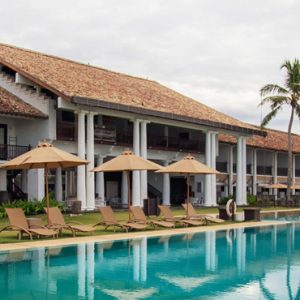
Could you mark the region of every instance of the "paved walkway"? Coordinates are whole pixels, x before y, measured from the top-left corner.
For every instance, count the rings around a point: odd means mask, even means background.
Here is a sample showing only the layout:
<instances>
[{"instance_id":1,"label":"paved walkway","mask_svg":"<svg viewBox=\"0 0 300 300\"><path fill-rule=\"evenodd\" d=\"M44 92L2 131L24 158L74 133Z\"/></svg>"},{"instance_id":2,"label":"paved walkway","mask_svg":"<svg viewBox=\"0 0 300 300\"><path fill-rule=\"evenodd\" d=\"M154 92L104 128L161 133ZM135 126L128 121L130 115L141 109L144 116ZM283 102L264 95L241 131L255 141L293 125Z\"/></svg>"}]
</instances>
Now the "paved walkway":
<instances>
[{"instance_id":1,"label":"paved walkway","mask_svg":"<svg viewBox=\"0 0 300 300\"><path fill-rule=\"evenodd\" d=\"M77 244L82 243L86 243L107 241L111 241L129 239L134 239L146 237L153 237L175 235L182 234L195 233L216 230L224 230L237 228L270 226L271 225L283 225L289 223L284 221L263 221L259 222L248 222L228 224L221 224L209 226L168 229L159 230L123 233L117 233L105 235L99 235L89 236L70 238L65 238L42 240L37 240L29 242L24 242L4 244L0 244L0 251L15 250L23 250L32 248L47 247L51 247Z\"/></svg>"}]
</instances>

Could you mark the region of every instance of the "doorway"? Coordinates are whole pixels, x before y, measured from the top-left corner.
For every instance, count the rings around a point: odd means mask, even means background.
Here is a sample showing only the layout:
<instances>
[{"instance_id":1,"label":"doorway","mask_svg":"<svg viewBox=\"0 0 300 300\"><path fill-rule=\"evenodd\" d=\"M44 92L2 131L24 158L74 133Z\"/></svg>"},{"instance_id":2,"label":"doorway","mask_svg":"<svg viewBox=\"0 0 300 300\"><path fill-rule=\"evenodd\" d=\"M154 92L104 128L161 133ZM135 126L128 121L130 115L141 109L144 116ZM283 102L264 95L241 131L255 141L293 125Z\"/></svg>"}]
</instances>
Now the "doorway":
<instances>
[{"instance_id":1,"label":"doorway","mask_svg":"<svg viewBox=\"0 0 300 300\"><path fill-rule=\"evenodd\" d=\"M171 177L170 180L170 188L171 204L176 206L180 206L181 204L185 202L186 192L186 181L185 177Z\"/></svg>"},{"instance_id":2,"label":"doorway","mask_svg":"<svg viewBox=\"0 0 300 300\"><path fill-rule=\"evenodd\" d=\"M5 124L0 124L0 159L5 160L7 159L7 146L6 148L7 140L7 125Z\"/></svg>"}]
</instances>

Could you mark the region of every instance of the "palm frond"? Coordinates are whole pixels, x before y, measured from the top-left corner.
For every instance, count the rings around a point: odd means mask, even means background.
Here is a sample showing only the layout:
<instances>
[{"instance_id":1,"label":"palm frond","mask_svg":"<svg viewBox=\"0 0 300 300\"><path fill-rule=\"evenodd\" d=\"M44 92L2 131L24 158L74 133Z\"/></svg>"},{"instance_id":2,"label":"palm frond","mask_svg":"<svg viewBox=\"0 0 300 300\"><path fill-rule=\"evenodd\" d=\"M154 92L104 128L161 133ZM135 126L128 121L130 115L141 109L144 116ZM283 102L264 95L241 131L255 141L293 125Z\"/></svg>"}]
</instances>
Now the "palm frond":
<instances>
[{"instance_id":1,"label":"palm frond","mask_svg":"<svg viewBox=\"0 0 300 300\"><path fill-rule=\"evenodd\" d=\"M285 61L281 68L286 70L286 74L285 85L294 93L299 93L300 89L299 82L300 84L300 63L298 59L294 59L294 61Z\"/></svg>"},{"instance_id":2,"label":"palm frond","mask_svg":"<svg viewBox=\"0 0 300 300\"><path fill-rule=\"evenodd\" d=\"M300 118L300 105L297 103L295 110L297 117Z\"/></svg>"},{"instance_id":3,"label":"palm frond","mask_svg":"<svg viewBox=\"0 0 300 300\"><path fill-rule=\"evenodd\" d=\"M283 87L280 86L275 84L268 84L261 88L260 93L261 97L263 97L270 94L279 94L286 95L290 92L288 90Z\"/></svg>"},{"instance_id":4,"label":"palm frond","mask_svg":"<svg viewBox=\"0 0 300 300\"><path fill-rule=\"evenodd\" d=\"M278 112L278 111L283 107L279 106L278 107L274 109L264 117L261 123L261 127L265 127L276 115Z\"/></svg>"},{"instance_id":5,"label":"palm frond","mask_svg":"<svg viewBox=\"0 0 300 300\"><path fill-rule=\"evenodd\" d=\"M271 105L271 109L274 109L276 106L284 104L288 104L289 103L291 99L287 96L275 95L270 95L272 96L267 96L263 98L259 104L259 106L262 106L268 103L272 104Z\"/></svg>"}]
</instances>

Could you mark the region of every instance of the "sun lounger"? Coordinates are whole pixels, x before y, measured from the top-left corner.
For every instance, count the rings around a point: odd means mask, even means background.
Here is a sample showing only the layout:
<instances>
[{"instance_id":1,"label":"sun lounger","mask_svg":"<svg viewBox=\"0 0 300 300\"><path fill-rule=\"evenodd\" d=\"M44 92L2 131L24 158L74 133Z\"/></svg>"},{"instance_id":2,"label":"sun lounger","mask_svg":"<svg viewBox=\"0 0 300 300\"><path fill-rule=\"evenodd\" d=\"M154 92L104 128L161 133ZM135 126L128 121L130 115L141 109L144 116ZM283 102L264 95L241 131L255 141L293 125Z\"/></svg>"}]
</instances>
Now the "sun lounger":
<instances>
[{"instance_id":1,"label":"sun lounger","mask_svg":"<svg viewBox=\"0 0 300 300\"><path fill-rule=\"evenodd\" d=\"M173 216L173 214L169 206L160 205L158 206L163 216L163 220L169 222L176 222L186 226L190 225L193 226L198 226L203 225L206 223L201 220L196 220L186 219L182 217L177 216Z\"/></svg>"},{"instance_id":2,"label":"sun lounger","mask_svg":"<svg viewBox=\"0 0 300 300\"><path fill-rule=\"evenodd\" d=\"M205 219L210 222L215 223L223 223L224 221L224 220L214 217L206 215L202 215L198 214L193 206L189 202L188 207L188 218L193 219ZM186 204L182 204L182 205L186 212L187 214L187 206Z\"/></svg>"},{"instance_id":3,"label":"sun lounger","mask_svg":"<svg viewBox=\"0 0 300 300\"><path fill-rule=\"evenodd\" d=\"M57 236L57 231L46 228L42 226L35 226L34 228L30 228L27 221L24 213L22 209L20 208L5 208L6 213L8 217L9 225L2 229L0 231L8 230L19 231L19 239L21 239L23 234L24 233L28 234L31 240L34 236L40 237L41 236L47 237L52 236L53 238Z\"/></svg>"},{"instance_id":4,"label":"sun lounger","mask_svg":"<svg viewBox=\"0 0 300 300\"><path fill-rule=\"evenodd\" d=\"M146 228L147 226L147 224L140 224L132 222L122 223L118 221L117 220L113 211L111 207L109 206L105 206L107 207L100 207L99 209L103 220L95 225L93 226L101 225L105 226L105 231L108 227L113 226L114 228L114 232L116 227L119 227L126 230L127 231L130 229L142 230Z\"/></svg>"},{"instance_id":5,"label":"sun lounger","mask_svg":"<svg viewBox=\"0 0 300 300\"><path fill-rule=\"evenodd\" d=\"M52 207L50 208L49 209L49 219L50 225L49 223L49 228L53 228L58 229L60 232L64 229L71 230L73 235L74 236L75 236L77 232L91 232L96 230L91 226L82 224L77 222L72 222L75 224L67 224L64 219L63 215L58 207ZM47 214L48 213L46 208L45 210Z\"/></svg>"},{"instance_id":6,"label":"sun lounger","mask_svg":"<svg viewBox=\"0 0 300 300\"><path fill-rule=\"evenodd\" d=\"M154 220L148 220L145 215L144 212L141 207L137 206L131 206L130 209L131 212L133 217L133 222L140 224L151 224L155 229L157 225L158 226L168 228L174 228L175 226L175 222L171 222Z\"/></svg>"}]
</instances>

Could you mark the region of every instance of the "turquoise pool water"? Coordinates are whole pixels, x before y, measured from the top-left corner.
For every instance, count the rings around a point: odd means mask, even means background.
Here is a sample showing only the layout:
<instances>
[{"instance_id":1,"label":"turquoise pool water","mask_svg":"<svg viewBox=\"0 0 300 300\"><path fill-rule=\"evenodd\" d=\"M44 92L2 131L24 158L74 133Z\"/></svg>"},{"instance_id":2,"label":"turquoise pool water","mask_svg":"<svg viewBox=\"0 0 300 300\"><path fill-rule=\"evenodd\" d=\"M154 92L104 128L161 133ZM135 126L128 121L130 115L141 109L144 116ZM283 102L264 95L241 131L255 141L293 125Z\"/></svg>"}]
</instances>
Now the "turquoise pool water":
<instances>
[{"instance_id":1,"label":"turquoise pool water","mask_svg":"<svg viewBox=\"0 0 300 300\"><path fill-rule=\"evenodd\" d=\"M10 252L0 252L0 299L38 299L87 299L91 300L104 299L229 299L300 299L300 227L292 223L285 225L224 231L213 231L191 235L180 235L168 237L141 239L125 241L85 244L56 248L41 248L33 250Z\"/></svg>"}]
</instances>

